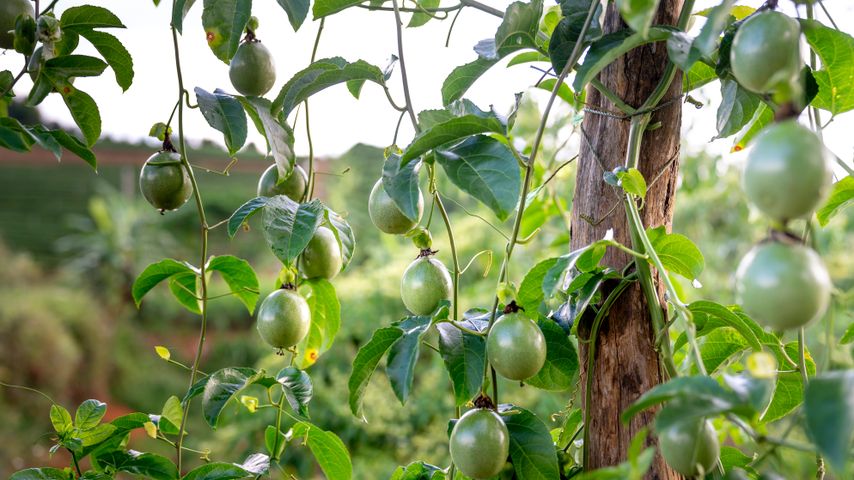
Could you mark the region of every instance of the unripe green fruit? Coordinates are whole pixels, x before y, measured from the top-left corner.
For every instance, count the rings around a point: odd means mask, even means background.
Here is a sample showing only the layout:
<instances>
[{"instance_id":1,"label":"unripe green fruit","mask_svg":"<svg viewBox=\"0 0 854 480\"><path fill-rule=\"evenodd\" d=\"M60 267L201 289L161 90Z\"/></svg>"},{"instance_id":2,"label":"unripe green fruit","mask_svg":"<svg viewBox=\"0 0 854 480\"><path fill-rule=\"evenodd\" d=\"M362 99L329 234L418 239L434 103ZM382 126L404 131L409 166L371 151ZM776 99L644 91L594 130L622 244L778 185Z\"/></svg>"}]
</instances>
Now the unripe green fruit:
<instances>
[{"instance_id":1,"label":"unripe green fruit","mask_svg":"<svg viewBox=\"0 0 854 480\"><path fill-rule=\"evenodd\" d=\"M297 202L301 201L305 193L308 179L305 170L300 166L296 164L290 175L282 182L278 183L279 176L277 166L274 164L267 168L262 175L259 181L257 189L257 196L271 197L277 195L284 195Z\"/></svg>"},{"instance_id":2,"label":"unripe green fruit","mask_svg":"<svg viewBox=\"0 0 854 480\"><path fill-rule=\"evenodd\" d=\"M739 27L733 39L730 54L730 61L732 73L740 85L756 93L768 93L780 87L786 87L797 79L802 67L800 52L800 28L797 21L780 12L766 11L749 18Z\"/></svg>"},{"instance_id":3,"label":"unripe green fruit","mask_svg":"<svg viewBox=\"0 0 854 480\"><path fill-rule=\"evenodd\" d=\"M741 260L736 276L736 290L737 300L751 317L759 323L776 331L803 327L817 320L823 316L829 305L832 285L830 277L820 257L812 250L802 245L772 242L756 246Z\"/></svg>"},{"instance_id":4,"label":"unripe green fruit","mask_svg":"<svg viewBox=\"0 0 854 480\"><path fill-rule=\"evenodd\" d=\"M238 48L230 63L229 74L230 80L237 91L246 96L263 96L272 88L276 80L276 73L273 58L268 49L259 42L243 42Z\"/></svg>"},{"instance_id":5,"label":"unripe green fruit","mask_svg":"<svg viewBox=\"0 0 854 480\"><path fill-rule=\"evenodd\" d=\"M182 206L189 199L193 192L193 188L188 173L181 164L179 153L165 151L154 154L147 160L140 173L139 184L141 192L146 200L153 206L162 212L174 210Z\"/></svg>"},{"instance_id":6,"label":"unripe green fruit","mask_svg":"<svg viewBox=\"0 0 854 480\"><path fill-rule=\"evenodd\" d=\"M452 292L452 281L448 270L439 260L425 256L417 259L408 266L403 275L401 282L401 297L407 309L415 315L427 315L432 314L443 300L450 300Z\"/></svg>"},{"instance_id":7,"label":"unripe green fruit","mask_svg":"<svg viewBox=\"0 0 854 480\"><path fill-rule=\"evenodd\" d=\"M487 409L474 409L468 411L458 420L453 429L450 438L450 452L453 462L462 473L474 479L486 479L498 474L503 468L509 454L509 432L503 421L494 411Z\"/></svg>"},{"instance_id":8,"label":"unripe green fruit","mask_svg":"<svg viewBox=\"0 0 854 480\"><path fill-rule=\"evenodd\" d=\"M423 210L423 196L420 191L417 206L418 217L416 221L411 220L404 215L391 198L385 191L382 185L382 181L380 178L375 184L370 194L369 201L369 211L370 217L374 225L380 230L386 233L393 234L402 234L406 233L416 226L420 220Z\"/></svg>"},{"instance_id":9,"label":"unripe green fruit","mask_svg":"<svg viewBox=\"0 0 854 480\"><path fill-rule=\"evenodd\" d=\"M711 472L717 462L720 452L720 447L715 430L708 421L703 420L699 422L689 421L681 422L669 428L658 435L660 451L668 465L680 474L690 478L700 475L702 468L702 473L707 474Z\"/></svg>"},{"instance_id":10,"label":"unripe green fruit","mask_svg":"<svg viewBox=\"0 0 854 480\"><path fill-rule=\"evenodd\" d=\"M15 23L18 16L25 15L35 18L35 14L32 2L28 0L3 0L0 4L0 48L5 49L12 49L14 46L14 31L16 27Z\"/></svg>"},{"instance_id":11,"label":"unripe green fruit","mask_svg":"<svg viewBox=\"0 0 854 480\"><path fill-rule=\"evenodd\" d=\"M257 315L257 328L260 335L265 342L277 349L286 349L297 345L307 334L309 330L311 317L310 310L304 298L295 291L290 289L279 289L267 296L259 307Z\"/></svg>"},{"instance_id":12,"label":"unripe green fruit","mask_svg":"<svg viewBox=\"0 0 854 480\"><path fill-rule=\"evenodd\" d=\"M829 153L815 133L793 120L788 120L768 127L757 139L749 155L743 176L743 186L748 199L752 203L767 216L781 222L809 215L826 200L832 187L832 161Z\"/></svg>"},{"instance_id":13,"label":"unripe green fruit","mask_svg":"<svg viewBox=\"0 0 854 480\"><path fill-rule=\"evenodd\" d=\"M544 336L537 324L519 312L505 314L500 317L490 329L487 340L487 355L490 363L497 373L510 380L522 381L536 375L545 363L546 355L546 344Z\"/></svg>"},{"instance_id":14,"label":"unripe green fruit","mask_svg":"<svg viewBox=\"0 0 854 480\"><path fill-rule=\"evenodd\" d=\"M317 230L300 257L301 272L308 278L319 278L332 279L341 271L343 263L342 256L339 243L333 232L328 227L320 226Z\"/></svg>"}]
</instances>

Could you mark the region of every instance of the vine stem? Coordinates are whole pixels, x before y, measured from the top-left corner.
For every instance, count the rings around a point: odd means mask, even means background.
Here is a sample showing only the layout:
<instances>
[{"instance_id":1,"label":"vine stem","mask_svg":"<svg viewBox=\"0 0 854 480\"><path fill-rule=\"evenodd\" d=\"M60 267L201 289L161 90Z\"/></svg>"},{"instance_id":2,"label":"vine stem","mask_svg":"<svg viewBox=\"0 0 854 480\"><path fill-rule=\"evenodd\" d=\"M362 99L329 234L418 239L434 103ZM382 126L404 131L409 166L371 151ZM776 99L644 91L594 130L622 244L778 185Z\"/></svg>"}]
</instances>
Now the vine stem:
<instances>
[{"instance_id":1,"label":"vine stem","mask_svg":"<svg viewBox=\"0 0 854 480\"><path fill-rule=\"evenodd\" d=\"M316 181L314 169L314 150L311 132L309 109L309 102L307 98L304 103L305 116L306 134L309 149L308 162L309 170L308 175L307 201L313 197ZM316 58L321 35L324 29L326 17L322 17L320 21L312 51L310 63L313 64Z\"/></svg>"},{"instance_id":2,"label":"vine stem","mask_svg":"<svg viewBox=\"0 0 854 480\"><path fill-rule=\"evenodd\" d=\"M450 220L444 205L441 195L438 190L434 190L433 194L436 202L436 205L446 227L453 264L453 303L452 310L453 314L452 319L456 322L458 319L459 310L458 303L459 281L461 274L457 250L454 236Z\"/></svg>"},{"instance_id":3,"label":"vine stem","mask_svg":"<svg viewBox=\"0 0 854 480\"><path fill-rule=\"evenodd\" d=\"M395 17L395 22L397 39L398 57L400 66L404 96L406 104L405 107L410 117L414 129L418 132L420 129L412 104L407 73L403 44L402 22L399 8L397 0L392 0Z\"/></svg>"},{"instance_id":4,"label":"vine stem","mask_svg":"<svg viewBox=\"0 0 854 480\"><path fill-rule=\"evenodd\" d=\"M206 263L208 252L208 234L209 230L204 209L204 205L195 175L187 157L184 130L184 105L182 101L185 90L180 57L180 53L177 30L172 26L173 45L179 95L178 118L178 130L181 162L188 173L193 189L193 195L197 208L200 224L200 263L199 268L201 308L201 322L197 348L191 369L188 390L195 384L198 373L205 342L207 327L207 316L208 290L206 270ZM183 414L176 443L177 469L180 475L182 469L182 447L185 434L185 428L192 400L187 399L183 408Z\"/></svg>"},{"instance_id":5,"label":"vine stem","mask_svg":"<svg viewBox=\"0 0 854 480\"><path fill-rule=\"evenodd\" d=\"M276 405L277 409L275 424L275 429L276 429L272 455L271 461L279 461L279 437L281 421L284 407L284 392Z\"/></svg>"}]
</instances>

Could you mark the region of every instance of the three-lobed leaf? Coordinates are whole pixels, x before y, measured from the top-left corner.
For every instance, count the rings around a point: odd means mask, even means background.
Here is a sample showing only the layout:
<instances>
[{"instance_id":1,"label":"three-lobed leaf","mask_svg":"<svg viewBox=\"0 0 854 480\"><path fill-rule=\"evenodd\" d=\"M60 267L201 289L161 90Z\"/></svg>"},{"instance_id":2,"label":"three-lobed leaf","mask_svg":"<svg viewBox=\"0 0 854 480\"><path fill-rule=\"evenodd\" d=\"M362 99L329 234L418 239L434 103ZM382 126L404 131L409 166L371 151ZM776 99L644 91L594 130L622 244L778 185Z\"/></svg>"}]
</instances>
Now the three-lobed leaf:
<instances>
[{"instance_id":1,"label":"three-lobed leaf","mask_svg":"<svg viewBox=\"0 0 854 480\"><path fill-rule=\"evenodd\" d=\"M812 72L819 87L818 96L813 100L812 105L829 111L835 115L854 109L854 93L849 86L850 80L854 75L854 38L849 34L837 29L828 27L815 20L809 19L801 19L802 30L811 48L821 59L822 69Z\"/></svg>"},{"instance_id":2,"label":"three-lobed leaf","mask_svg":"<svg viewBox=\"0 0 854 480\"><path fill-rule=\"evenodd\" d=\"M678 274L690 280L697 279L705 268L705 259L698 247L686 236L676 233L666 233L664 226L647 229L647 234L656 253L667 271Z\"/></svg>"}]
</instances>

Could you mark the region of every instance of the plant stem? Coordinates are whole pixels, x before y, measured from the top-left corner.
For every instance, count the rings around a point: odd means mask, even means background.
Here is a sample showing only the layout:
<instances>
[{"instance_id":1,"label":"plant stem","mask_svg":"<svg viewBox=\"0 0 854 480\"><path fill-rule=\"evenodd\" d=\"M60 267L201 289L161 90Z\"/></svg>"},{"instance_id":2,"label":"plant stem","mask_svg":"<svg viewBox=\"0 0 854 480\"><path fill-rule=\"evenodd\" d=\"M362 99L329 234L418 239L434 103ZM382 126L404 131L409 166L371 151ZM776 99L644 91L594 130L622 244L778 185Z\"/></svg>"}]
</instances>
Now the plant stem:
<instances>
[{"instance_id":1,"label":"plant stem","mask_svg":"<svg viewBox=\"0 0 854 480\"><path fill-rule=\"evenodd\" d=\"M402 26L402 22L399 8L397 0L392 0L393 7L395 15L395 21L397 37L398 58L399 60L404 94L406 105L405 107L409 115L413 126L417 133L420 129L412 104L405 60L404 55Z\"/></svg>"},{"instance_id":2,"label":"plant stem","mask_svg":"<svg viewBox=\"0 0 854 480\"><path fill-rule=\"evenodd\" d=\"M313 196L315 187L314 158L314 150L311 132L309 108L309 102L307 98L304 103L305 117L306 135L309 149L308 162L308 186L306 194L308 202ZM318 29L312 51L310 63L313 64L316 58L320 39L325 25L325 17L323 17L319 24Z\"/></svg>"},{"instance_id":3,"label":"plant stem","mask_svg":"<svg viewBox=\"0 0 854 480\"><path fill-rule=\"evenodd\" d=\"M82 476L81 468L80 468L78 460L76 455L73 451L69 450L68 450L71 456L73 464L77 473L78 477Z\"/></svg>"},{"instance_id":4,"label":"plant stem","mask_svg":"<svg viewBox=\"0 0 854 480\"><path fill-rule=\"evenodd\" d=\"M284 392L277 405L277 410L275 424L275 429L276 429L274 442L274 446L271 459L271 462L279 460L279 437L281 421L284 405Z\"/></svg>"},{"instance_id":5,"label":"plant stem","mask_svg":"<svg viewBox=\"0 0 854 480\"><path fill-rule=\"evenodd\" d=\"M452 320L458 321L458 299L460 272L460 267L456 245L451 223L440 194L438 190L434 190L434 196L437 207L446 227L453 264L453 276L452 289L453 291Z\"/></svg>"},{"instance_id":6,"label":"plant stem","mask_svg":"<svg viewBox=\"0 0 854 480\"><path fill-rule=\"evenodd\" d=\"M185 91L181 65L177 31L173 25L172 32L175 63L178 82L179 99L178 116L178 128L180 151L180 157L185 169L188 173L193 189L193 194L198 213L200 225L200 272L201 324L196 352L190 375L188 390L195 384L204 348L207 328L207 296L208 290L206 270L206 263L208 252L208 227L203 202L193 170L187 158L183 119L184 115L184 106L182 100ZM184 412L179 429L178 439L176 443L177 468L180 475L182 469L182 446L185 433L185 428L192 400L188 398L183 408Z\"/></svg>"}]
</instances>

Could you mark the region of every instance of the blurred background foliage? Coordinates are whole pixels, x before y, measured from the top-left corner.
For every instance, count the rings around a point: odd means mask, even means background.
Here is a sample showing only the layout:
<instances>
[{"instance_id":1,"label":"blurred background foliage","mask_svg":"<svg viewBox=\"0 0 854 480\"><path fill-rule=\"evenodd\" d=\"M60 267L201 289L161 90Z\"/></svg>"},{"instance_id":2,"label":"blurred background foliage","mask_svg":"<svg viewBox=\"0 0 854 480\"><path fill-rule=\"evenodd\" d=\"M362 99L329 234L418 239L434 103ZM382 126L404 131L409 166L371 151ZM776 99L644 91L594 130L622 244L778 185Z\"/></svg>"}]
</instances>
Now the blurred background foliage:
<instances>
[{"instance_id":1,"label":"blurred background foliage","mask_svg":"<svg viewBox=\"0 0 854 480\"><path fill-rule=\"evenodd\" d=\"M129 285L146 264L166 256L196 262L196 215L191 205L161 217L137 194L137 169L155 148L106 142L99 145L100 173L94 176L88 166L70 162L60 165L0 152L0 380L37 388L70 407L91 396L109 403L108 419L133 411L158 413L167 397L184 394L188 373L159 359L153 348L158 345L169 347L175 360L189 364L197 341L198 318L178 307L165 288L157 288L138 311L129 296ZM376 374L365 398L367 424L352 416L347 405L347 381L353 356L374 330L401 318L405 310L399 298L399 276L418 252L407 239L380 234L372 225L365 209L369 192L382 168L382 148L358 144L339 158L319 161L318 194L326 203L345 215L357 233L357 251L350 269L334 281L342 304L342 326L335 347L310 368L315 390L310 412L314 423L339 435L352 453L356 478L386 478L396 466L418 459L441 465L447 461L447 422L453 412L451 389L439 357L425 350L417 368L415 392L407 406L398 405L383 374ZM739 185L738 165L688 145L684 148L674 229L696 241L707 262L699 290L686 281L681 284L687 299L705 298L732 304L732 278L739 259L768 228L748 210ZM532 202L523 221L523 236L540 230L514 257L509 276L517 283L537 260L568 253L568 221L575 169L572 163L578 136L571 136L575 119L570 111L548 129L535 186L559 169L556 177ZM0 477L30 465L62 464L64 457L48 458L49 404L36 394L18 389L0 388ZM850 320L854 277L854 210L849 209L817 234L818 245L835 281L834 327L810 329L809 346L819 365L853 366L851 349L836 348L831 359L826 338L839 336ZM232 365L263 367L275 373L284 363L258 339L253 320L236 300L227 296L212 303L208 341L203 363L205 372ZM203 423L197 402L192 409L188 445L197 450L210 450L211 459L234 461L262 447L264 427L273 421L271 410L252 414L236 402L225 413L222 427L213 432ZM478 215L495 223L492 213L459 193L449 182L439 183L447 198L463 266L477 253L488 248L498 259L505 241L493 227L509 232L509 225L487 225ZM224 218L255 193L257 178L270 162L250 148L228 175L201 173L201 187L212 223ZM211 254L235 254L250 261L260 276L263 295L272 290L279 266L264 244L256 222L229 241L223 227L213 231ZM498 269L481 256L461 278L461 310L490 305ZM573 401L574 392L548 393L507 383L501 398L528 407L554 426L554 415ZM323 478L302 447L288 446L283 463L300 478ZM540 116L534 102L524 102L513 133L518 138L530 138ZM215 146L199 145L189 156L211 170L222 169L229 161ZM439 259L451 266L445 231L436 213L432 227ZM141 449L171 455L171 450L140 434L131 439ZM226 288L213 284L213 296ZM805 470L813 459L804 458Z\"/></svg>"}]
</instances>

